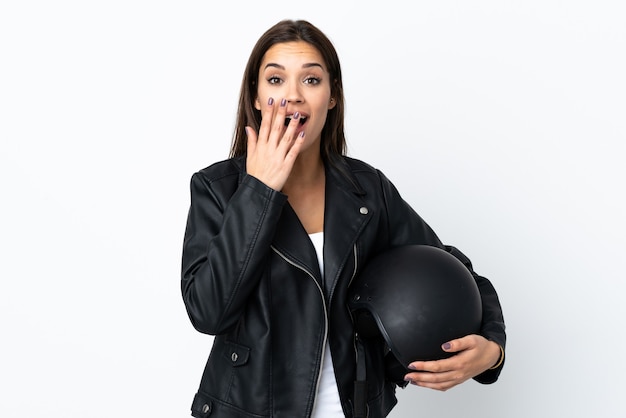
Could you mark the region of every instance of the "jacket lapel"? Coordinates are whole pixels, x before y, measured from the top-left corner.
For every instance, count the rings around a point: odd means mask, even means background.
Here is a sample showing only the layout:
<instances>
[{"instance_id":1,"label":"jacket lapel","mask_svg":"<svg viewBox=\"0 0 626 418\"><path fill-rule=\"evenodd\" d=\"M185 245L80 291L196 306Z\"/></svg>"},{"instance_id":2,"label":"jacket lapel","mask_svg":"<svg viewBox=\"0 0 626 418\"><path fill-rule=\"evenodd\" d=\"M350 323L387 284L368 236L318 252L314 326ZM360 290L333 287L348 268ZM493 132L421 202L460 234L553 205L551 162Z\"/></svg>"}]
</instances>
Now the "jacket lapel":
<instances>
[{"instance_id":1,"label":"jacket lapel","mask_svg":"<svg viewBox=\"0 0 626 418\"><path fill-rule=\"evenodd\" d=\"M372 216L374 208L367 207L363 198L366 193L362 190L344 159L338 159L334 161L336 166L328 165L326 185L326 205L324 223L324 264L326 293L330 294L336 283L343 268L346 264L348 257L354 257L354 246L359 235Z\"/></svg>"},{"instance_id":2,"label":"jacket lapel","mask_svg":"<svg viewBox=\"0 0 626 418\"><path fill-rule=\"evenodd\" d=\"M350 168L343 158L335 158L332 164L326 162L326 177L324 231L324 279L325 294L330 295L349 256L354 257L353 249L359 235L374 213L375 208L367 207L363 198L365 194L354 176ZM307 269L322 286L322 281L315 249L306 231L291 206L287 202L282 212L273 241L273 246L292 261ZM245 163L239 162L242 169L241 176L245 175Z\"/></svg>"},{"instance_id":3,"label":"jacket lapel","mask_svg":"<svg viewBox=\"0 0 626 418\"><path fill-rule=\"evenodd\" d=\"M277 225L275 235L272 241L273 247L283 255L287 257L293 262L304 268L313 275L321 287L321 275L315 249L307 233L292 207L287 202L284 207ZM233 160L240 170L239 179L239 184L246 174L245 165L245 156L241 156Z\"/></svg>"},{"instance_id":4,"label":"jacket lapel","mask_svg":"<svg viewBox=\"0 0 626 418\"><path fill-rule=\"evenodd\" d=\"M274 247L293 262L305 268L308 272L312 274L321 286L321 275L315 249L307 233L292 207L287 202L284 207L279 220L274 238L272 243Z\"/></svg>"}]
</instances>

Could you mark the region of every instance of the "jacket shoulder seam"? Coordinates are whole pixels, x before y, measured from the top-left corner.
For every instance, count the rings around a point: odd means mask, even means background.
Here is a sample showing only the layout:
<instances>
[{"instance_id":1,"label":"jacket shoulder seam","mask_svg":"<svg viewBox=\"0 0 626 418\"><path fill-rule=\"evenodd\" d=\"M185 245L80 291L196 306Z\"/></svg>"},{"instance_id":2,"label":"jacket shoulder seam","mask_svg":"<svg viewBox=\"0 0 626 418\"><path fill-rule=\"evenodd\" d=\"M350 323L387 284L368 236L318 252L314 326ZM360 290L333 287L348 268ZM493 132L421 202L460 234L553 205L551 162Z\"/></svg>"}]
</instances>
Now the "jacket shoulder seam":
<instances>
[{"instance_id":1,"label":"jacket shoulder seam","mask_svg":"<svg viewBox=\"0 0 626 418\"><path fill-rule=\"evenodd\" d=\"M241 172L240 170L232 160L225 160L220 162L215 163L196 172L196 174L201 176L209 184L221 181L220 180L234 176L239 176Z\"/></svg>"}]
</instances>

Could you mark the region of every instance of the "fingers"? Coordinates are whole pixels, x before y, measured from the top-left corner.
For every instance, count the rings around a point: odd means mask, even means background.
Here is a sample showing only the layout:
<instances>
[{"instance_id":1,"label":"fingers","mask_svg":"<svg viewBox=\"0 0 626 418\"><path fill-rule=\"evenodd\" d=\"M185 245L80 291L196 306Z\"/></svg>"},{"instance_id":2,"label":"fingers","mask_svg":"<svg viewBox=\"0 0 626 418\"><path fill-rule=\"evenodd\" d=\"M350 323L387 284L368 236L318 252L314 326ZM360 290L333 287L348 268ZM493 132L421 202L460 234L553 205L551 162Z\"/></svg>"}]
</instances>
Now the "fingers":
<instances>
[{"instance_id":1,"label":"fingers","mask_svg":"<svg viewBox=\"0 0 626 418\"><path fill-rule=\"evenodd\" d=\"M445 343L441 346L442 350L449 353L454 353L468 349L473 346L473 342L471 336L467 336L462 338L452 340Z\"/></svg>"},{"instance_id":2,"label":"fingers","mask_svg":"<svg viewBox=\"0 0 626 418\"><path fill-rule=\"evenodd\" d=\"M284 130L285 132L284 125L286 116L287 104L287 100L283 98L279 102L278 106L272 105L273 114L271 130L270 137L269 139L277 142L281 141ZM271 97L270 100L274 100Z\"/></svg>"},{"instance_id":3,"label":"fingers","mask_svg":"<svg viewBox=\"0 0 626 418\"><path fill-rule=\"evenodd\" d=\"M302 147L304 140L304 131L298 132L300 114L296 112L291 117L289 123L285 126L287 118L287 102L284 98L277 103L271 97L262 108L262 118L258 134L250 127L245 128L248 136L247 169L248 174L252 175L276 190L281 190L290 174L296 159Z\"/></svg>"},{"instance_id":4,"label":"fingers","mask_svg":"<svg viewBox=\"0 0 626 418\"><path fill-rule=\"evenodd\" d=\"M448 358L448 359L428 361L420 361L412 362L408 367L409 369L418 371L419 372L436 373L440 373L455 369L456 359L452 358Z\"/></svg>"},{"instance_id":5,"label":"fingers","mask_svg":"<svg viewBox=\"0 0 626 418\"><path fill-rule=\"evenodd\" d=\"M301 131L297 136L294 141L284 141L285 145L289 148L285 157L286 161L293 165L293 163L299 154L301 148L304 142L304 131Z\"/></svg>"},{"instance_id":6,"label":"fingers","mask_svg":"<svg viewBox=\"0 0 626 418\"><path fill-rule=\"evenodd\" d=\"M284 125L287 118L287 100L284 98L277 102L271 96L262 110L262 118L258 136L258 141L265 143L281 144L285 140L291 142L295 139L298 126L299 126L299 115L297 112L292 116L288 126Z\"/></svg>"},{"instance_id":7,"label":"fingers","mask_svg":"<svg viewBox=\"0 0 626 418\"><path fill-rule=\"evenodd\" d=\"M420 361L412 362L408 367L416 372L407 373L405 380L415 385L440 390L447 390L473 377L487 369L493 361L492 348L496 346L499 355L499 346L492 342L487 341L484 337L476 335L468 335L442 344L442 350L455 355L445 359L432 361Z\"/></svg>"},{"instance_id":8,"label":"fingers","mask_svg":"<svg viewBox=\"0 0 626 418\"><path fill-rule=\"evenodd\" d=\"M404 379L414 386L423 387L441 391L445 391L468 380L468 377L459 372L451 371L450 372L433 374L425 373L411 373Z\"/></svg>"},{"instance_id":9,"label":"fingers","mask_svg":"<svg viewBox=\"0 0 626 418\"><path fill-rule=\"evenodd\" d=\"M260 141L269 142L278 142L282 136L285 127L284 124L286 116L286 105L287 103L285 99L281 99L279 103L275 102L274 98L270 97L262 110L262 118L258 136Z\"/></svg>"},{"instance_id":10,"label":"fingers","mask_svg":"<svg viewBox=\"0 0 626 418\"><path fill-rule=\"evenodd\" d=\"M261 138L266 141L269 136L269 132L271 125L271 117L273 114L274 105L273 107L274 101L271 97L268 102L261 108L261 122L259 127L258 138Z\"/></svg>"},{"instance_id":11,"label":"fingers","mask_svg":"<svg viewBox=\"0 0 626 418\"><path fill-rule=\"evenodd\" d=\"M405 376L405 380L410 383L417 386L430 388L432 389L445 391L467 380L470 376L466 373L466 369L454 358L434 361L416 362L411 363L410 368L418 371L409 373Z\"/></svg>"}]
</instances>

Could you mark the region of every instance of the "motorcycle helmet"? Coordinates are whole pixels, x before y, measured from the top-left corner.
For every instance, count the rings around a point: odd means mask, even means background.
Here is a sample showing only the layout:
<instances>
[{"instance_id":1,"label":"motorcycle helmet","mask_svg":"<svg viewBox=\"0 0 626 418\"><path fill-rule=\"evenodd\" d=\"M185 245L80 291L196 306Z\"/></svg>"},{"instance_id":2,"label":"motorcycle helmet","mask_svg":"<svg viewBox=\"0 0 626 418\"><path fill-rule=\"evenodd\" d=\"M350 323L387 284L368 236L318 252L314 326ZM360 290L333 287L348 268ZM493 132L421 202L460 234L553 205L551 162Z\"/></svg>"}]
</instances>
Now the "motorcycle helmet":
<instances>
[{"instance_id":1,"label":"motorcycle helmet","mask_svg":"<svg viewBox=\"0 0 626 418\"><path fill-rule=\"evenodd\" d=\"M368 338L383 337L388 350L385 360L388 378L395 382L402 382L409 363L420 360L435 360L449 357L453 355L442 350L441 345L450 340L479 332L482 319L482 305L479 290L472 274L462 262L444 249L425 245L409 245L389 249L371 259L350 285L348 296L348 305L354 319L356 331L361 337Z\"/></svg>"}]
</instances>

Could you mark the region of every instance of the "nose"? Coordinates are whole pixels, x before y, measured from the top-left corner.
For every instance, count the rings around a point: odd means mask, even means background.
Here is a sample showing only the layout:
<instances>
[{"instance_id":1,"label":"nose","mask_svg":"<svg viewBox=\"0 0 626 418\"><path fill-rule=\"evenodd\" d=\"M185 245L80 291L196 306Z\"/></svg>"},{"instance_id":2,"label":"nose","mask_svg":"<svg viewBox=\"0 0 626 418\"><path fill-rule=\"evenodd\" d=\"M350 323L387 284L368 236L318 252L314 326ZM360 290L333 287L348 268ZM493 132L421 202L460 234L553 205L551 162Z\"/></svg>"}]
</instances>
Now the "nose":
<instances>
[{"instance_id":1,"label":"nose","mask_svg":"<svg viewBox=\"0 0 626 418\"><path fill-rule=\"evenodd\" d=\"M293 82L288 84L285 94L287 95L285 97L288 103L300 103L304 101L303 96L301 92L301 87L298 82Z\"/></svg>"}]
</instances>

